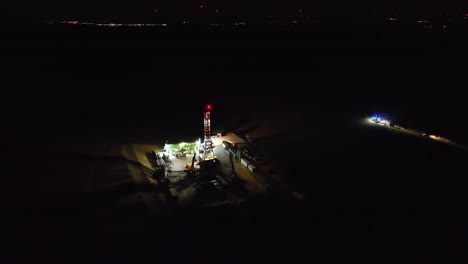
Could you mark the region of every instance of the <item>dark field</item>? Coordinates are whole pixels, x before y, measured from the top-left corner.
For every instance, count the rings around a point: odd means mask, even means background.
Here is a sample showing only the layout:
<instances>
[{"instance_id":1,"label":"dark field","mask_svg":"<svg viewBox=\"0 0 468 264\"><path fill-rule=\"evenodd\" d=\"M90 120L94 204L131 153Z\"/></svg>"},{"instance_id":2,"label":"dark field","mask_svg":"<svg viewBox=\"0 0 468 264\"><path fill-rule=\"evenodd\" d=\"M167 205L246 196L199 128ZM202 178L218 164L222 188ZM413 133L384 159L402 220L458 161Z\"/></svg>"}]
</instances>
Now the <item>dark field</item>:
<instances>
[{"instance_id":1,"label":"dark field","mask_svg":"<svg viewBox=\"0 0 468 264\"><path fill-rule=\"evenodd\" d=\"M319 259L363 259L378 263L389 261L420 263L450 262L448 257L463 258L466 229L464 178L468 156L465 150L369 124L360 117L365 113L386 112L408 126L445 136L462 144L467 143L466 116L463 97L456 93L464 66L457 62L464 59L463 43L440 37L406 39L401 37L388 42L381 38L345 37L335 32L330 40L322 36L317 40L298 34L262 34L271 38L267 40L253 34L220 36L213 34L164 35L159 41L155 32L122 32L99 35L93 32L53 34L46 30L30 32L23 30L19 36L6 32L8 49L4 49L5 81L3 85L1 157L3 161L2 201L3 238L7 243L5 256L12 263L38 259L61 263L76 260L100 260L112 262L145 261L197 262L212 261L223 262L313 261ZM202 106L208 102L214 104L213 127L214 132L240 129L253 125L254 129L246 132L274 156L284 179L305 195L305 200L297 200L287 193L274 193L270 196L253 199L242 205L213 208L189 208L153 214L145 208L142 195L152 190L128 176L127 167L140 168L119 151L128 144L163 144L165 140L193 139L202 136ZM435 85L441 93L429 93L429 85Z\"/></svg>"}]
</instances>

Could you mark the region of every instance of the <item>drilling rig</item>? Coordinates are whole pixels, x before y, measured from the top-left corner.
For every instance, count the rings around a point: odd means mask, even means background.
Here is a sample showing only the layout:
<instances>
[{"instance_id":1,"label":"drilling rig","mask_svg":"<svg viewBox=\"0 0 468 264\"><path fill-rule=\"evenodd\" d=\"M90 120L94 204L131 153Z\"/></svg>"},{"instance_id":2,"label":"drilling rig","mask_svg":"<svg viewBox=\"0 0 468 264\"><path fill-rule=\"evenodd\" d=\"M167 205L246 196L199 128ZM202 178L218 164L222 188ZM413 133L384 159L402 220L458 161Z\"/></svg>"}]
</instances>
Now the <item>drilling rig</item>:
<instances>
[{"instance_id":1,"label":"drilling rig","mask_svg":"<svg viewBox=\"0 0 468 264\"><path fill-rule=\"evenodd\" d=\"M206 104L204 112L204 139L201 147L200 156L200 166L201 174L204 174L206 176L211 176L209 175L215 176L216 171L218 168L218 160L215 156L213 150L213 143L211 137L212 133L211 132L211 113L212 107L210 104Z\"/></svg>"}]
</instances>

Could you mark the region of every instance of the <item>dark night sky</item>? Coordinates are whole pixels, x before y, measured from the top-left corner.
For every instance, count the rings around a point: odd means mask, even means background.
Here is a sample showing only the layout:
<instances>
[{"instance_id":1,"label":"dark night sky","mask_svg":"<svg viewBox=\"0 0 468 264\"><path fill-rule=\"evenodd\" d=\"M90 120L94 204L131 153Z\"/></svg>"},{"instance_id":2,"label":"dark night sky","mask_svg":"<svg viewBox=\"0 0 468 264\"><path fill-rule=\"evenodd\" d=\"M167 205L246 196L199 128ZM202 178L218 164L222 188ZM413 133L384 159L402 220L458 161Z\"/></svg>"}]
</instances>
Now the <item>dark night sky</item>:
<instances>
[{"instance_id":1,"label":"dark night sky","mask_svg":"<svg viewBox=\"0 0 468 264\"><path fill-rule=\"evenodd\" d=\"M234 41L212 40L198 41L192 38L163 41L155 34L142 35L132 34L112 35L113 40L103 41L109 34L69 34L38 34L30 37L35 41L10 42L15 49L6 50L2 61L11 74L13 84L31 89L32 94L19 90L11 91L18 94L9 102L17 108L24 100L31 101L14 113L4 112L14 120L16 115L26 116L35 111L35 105L50 105L49 109L61 109L53 98L65 98L65 102L85 108L93 104L99 110L122 102L131 106L143 104L149 109L159 100L175 96L184 109L193 109L209 101L226 109L226 105L242 102L243 107L251 105L272 107L277 103L304 106L311 104L323 106L323 112L347 109L354 111L386 111L394 113L400 117L409 114L421 121L421 126L437 123L439 128L450 129L461 135L467 130L458 120L463 120L467 114L462 97L456 95L465 75L459 66L461 50L444 47L443 51L448 50L453 51L453 57L431 56L421 56L420 43L404 40L400 43L392 42L374 48L373 42L333 41L321 44L320 39L305 41L283 41L279 35L276 41ZM66 0L54 1L47 0L40 3L15 2L16 11L9 15L19 14L19 10L25 10L24 16L30 15L46 17L56 14L107 14L111 15L132 14L162 6L176 10L182 10L184 6L195 6L195 1L88 1ZM411 11L417 7L430 9L437 6L452 7L466 5L460 1L426 2L350 0L321 1L308 4L298 1L284 1L285 7L307 7L344 12L351 10L365 11L370 9L389 10L396 6ZM271 9L281 6L277 1L242 1L235 2L237 6L249 5L254 9L264 5ZM435 85L445 93L431 94L430 90ZM257 72L267 69L275 72L261 75ZM232 96L231 90L241 91L240 95ZM237 73L237 71L251 71L250 75ZM307 95L301 89L313 94L312 99ZM17 42L27 49L17 49ZM288 74L292 69L302 73ZM227 6L234 1L222 3ZM275 93L274 100L268 99ZM347 9L350 5L358 8ZM221 75L223 71L232 73ZM52 111L56 116L61 113Z\"/></svg>"},{"instance_id":2,"label":"dark night sky","mask_svg":"<svg viewBox=\"0 0 468 264\"><path fill-rule=\"evenodd\" d=\"M2 7L8 17L35 18L104 18L127 17L136 18L146 15L151 15L154 9L158 9L161 15L190 14L200 14L199 5L203 3L206 7L206 11L218 8L225 14L240 14L244 15L276 13L280 12L287 13L301 8L310 13L333 14L361 16L400 14L410 15L419 12L428 12L453 11L464 12L468 6L466 1L457 0L439 1L422 1L386 0L375 1L367 0L322 0L312 1L298 0L286 1L258 0L254 1L242 0L207 0L181 0L177 1L161 0L141 0L137 1L123 0L101 0L97 1L85 0L53 0L39 1L23 0L21 1L11 1Z\"/></svg>"}]
</instances>

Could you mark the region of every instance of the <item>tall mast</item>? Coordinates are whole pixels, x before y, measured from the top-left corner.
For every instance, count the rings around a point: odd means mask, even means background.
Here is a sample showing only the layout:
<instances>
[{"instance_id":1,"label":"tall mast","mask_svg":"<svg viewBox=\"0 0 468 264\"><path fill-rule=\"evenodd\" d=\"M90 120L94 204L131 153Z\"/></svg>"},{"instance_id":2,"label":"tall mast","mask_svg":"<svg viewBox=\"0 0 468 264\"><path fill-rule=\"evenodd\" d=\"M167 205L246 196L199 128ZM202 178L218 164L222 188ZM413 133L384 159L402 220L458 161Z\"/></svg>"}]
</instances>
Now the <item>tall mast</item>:
<instances>
[{"instance_id":1,"label":"tall mast","mask_svg":"<svg viewBox=\"0 0 468 264\"><path fill-rule=\"evenodd\" d=\"M212 107L210 104L207 104L205 108L204 115L204 137L203 152L202 159L206 161L207 160L213 160L214 158L213 147L213 143L211 139L211 122L210 118Z\"/></svg>"}]
</instances>

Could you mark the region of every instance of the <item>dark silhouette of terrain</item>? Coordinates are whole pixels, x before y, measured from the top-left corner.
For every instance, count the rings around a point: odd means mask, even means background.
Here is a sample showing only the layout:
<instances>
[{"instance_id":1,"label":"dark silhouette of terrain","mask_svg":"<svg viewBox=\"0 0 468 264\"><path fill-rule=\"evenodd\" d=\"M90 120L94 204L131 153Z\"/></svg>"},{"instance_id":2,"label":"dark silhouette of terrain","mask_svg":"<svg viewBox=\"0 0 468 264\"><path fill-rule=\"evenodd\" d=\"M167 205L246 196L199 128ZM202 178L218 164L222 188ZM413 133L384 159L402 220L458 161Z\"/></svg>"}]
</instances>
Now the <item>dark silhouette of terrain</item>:
<instances>
[{"instance_id":1,"label":"dark silhouette of terrain","mask_svg":"<svg viewBox=\"0 0 468 264\"><path fill-rule=\"evenodd\" d=\"M344 32L336 25L329 30L311 32L262 32L262 28L240 33L186 32L180 35L165 32L52 27L9 29L4 32L6 49L2 54L4 73L1 112L3 134L0 151L2 162L2 218L7 262L29 262L33 259L62 263L72 260L102 259L108 262L145 260L181 262L254 262L314 260L320 258L371 259L375 262L430 262L449 261L446 257L463 258L464 205L466 201L464 186L466 151L424 138L415 137L359 122L363 112L387 112L418 129L426 129L461 143L466 143L464 99L457 90L465 66L457 63L466 59L466 46L461 31L426 33L403 27L404 31L376 30ZM254 198L245 203L211 208L192 207L155 214L148 211L139 194L151 193L153 186L134 182L128 179L128 166L141 166L121 158L106 158L69 153L75 144L160 144L168 140L202 136L202 106L208 102L213 103L213 131L239 130L258 140L257 144L274 155L287 181L306 197L299 201L290 193L275 192L271 196Z\"/></svg>"}]
</instances>

